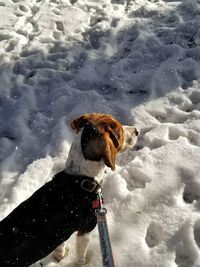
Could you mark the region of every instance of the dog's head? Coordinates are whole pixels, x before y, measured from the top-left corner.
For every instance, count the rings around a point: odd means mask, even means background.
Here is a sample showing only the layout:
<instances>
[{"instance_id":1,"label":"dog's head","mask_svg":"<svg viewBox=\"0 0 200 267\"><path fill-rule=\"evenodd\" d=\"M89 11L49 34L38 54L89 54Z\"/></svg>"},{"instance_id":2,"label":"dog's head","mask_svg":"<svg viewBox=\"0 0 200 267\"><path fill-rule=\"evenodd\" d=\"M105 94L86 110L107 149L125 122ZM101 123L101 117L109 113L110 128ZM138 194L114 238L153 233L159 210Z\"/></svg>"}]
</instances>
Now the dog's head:
<instances>
[{"instance_id":1,"label":"dog's head","mask_svg":"<svg viewBox=\"0 0 200 267\"><path fill-rule=\"evenodd\" d=\"M94 113L90 114L84 114L71 122L71 126L73 130L77 133L83 128L81 140L81 145L84 157L90 160L99 160L103 159L104 163L113 170L115 169L115 164L116 156L117 152L122 152L129 148L133 147L136 142L137 138L138 132L136 128L131 126L123 126L115 119L111 116L106 114L99 114Z\"/></svg>"}]
</instances>

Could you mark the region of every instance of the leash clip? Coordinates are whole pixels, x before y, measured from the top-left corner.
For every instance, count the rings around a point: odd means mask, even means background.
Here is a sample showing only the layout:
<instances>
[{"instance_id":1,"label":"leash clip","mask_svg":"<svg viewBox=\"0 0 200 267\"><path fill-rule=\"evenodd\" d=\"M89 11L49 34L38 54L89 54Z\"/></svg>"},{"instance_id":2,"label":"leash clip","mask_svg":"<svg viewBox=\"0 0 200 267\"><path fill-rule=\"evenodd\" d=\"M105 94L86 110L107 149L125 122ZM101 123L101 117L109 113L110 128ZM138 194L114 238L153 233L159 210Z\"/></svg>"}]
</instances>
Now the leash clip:
<instances>
[{"instance_id":1,"label":"leash clip","mask_svg":"<svg viewBox=\"0 0 200 267\"><path fill-rule=\"evenodd\" d=\"M96 200L92 202L92 206L95 210L96 215L103 215L107 214L107 211L105 207L104 206L104 200L102 194L102 193L100 190L97 194L97 198Z\"/></svg>"}]
</instances>

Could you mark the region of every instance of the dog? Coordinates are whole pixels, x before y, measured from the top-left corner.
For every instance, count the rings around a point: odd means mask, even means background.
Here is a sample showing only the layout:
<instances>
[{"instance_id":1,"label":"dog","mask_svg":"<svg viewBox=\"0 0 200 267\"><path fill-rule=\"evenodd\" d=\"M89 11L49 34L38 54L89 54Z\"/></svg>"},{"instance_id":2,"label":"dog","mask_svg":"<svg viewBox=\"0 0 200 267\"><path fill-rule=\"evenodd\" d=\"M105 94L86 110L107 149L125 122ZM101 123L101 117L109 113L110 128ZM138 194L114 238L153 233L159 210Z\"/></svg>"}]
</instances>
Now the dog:
<instances>
[{"instance_id":1,"label":"dog","mask_svg":"<svg viewBox=\"0 0 200 267\"><path fill-rule=\"evenodd\" d=\"M39 189L29 198L23 202L6 217L0 223L0 267L26 267L45 257L53 251L53 256L58 262L64 257L66 251L64 242L76 231L76 263L81 265L87 263L87 250L90 238L90 233L95 227L97 223L96 218L95 211L92 206L93 201L97 200L97 193L100 188L103 181L104 170L106 166L110 168L114 171L115 167L116 156L118 152L122 152L134 146L136 142L139 132L135 127L129 126L123 126L115 119L111 116L106 114L91 113L82 115L71 122L71 127L77 133L71 146L65 169L54 176L52 180L44 185Z\"/></svg>"}]
</instances>

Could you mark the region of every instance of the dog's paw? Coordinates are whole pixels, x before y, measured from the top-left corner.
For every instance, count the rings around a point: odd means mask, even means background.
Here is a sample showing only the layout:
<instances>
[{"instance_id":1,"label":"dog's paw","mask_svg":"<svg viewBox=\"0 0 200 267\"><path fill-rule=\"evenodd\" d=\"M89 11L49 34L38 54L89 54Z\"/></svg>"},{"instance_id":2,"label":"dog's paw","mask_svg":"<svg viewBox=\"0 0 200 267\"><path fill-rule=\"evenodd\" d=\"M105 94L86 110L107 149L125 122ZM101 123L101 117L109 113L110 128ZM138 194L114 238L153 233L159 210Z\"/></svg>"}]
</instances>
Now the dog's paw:
<instances>
[{"instance_id":1,"label":"dog's paw","mask_svg":"<svg viewBox=\"0 0 200 267\"><path fill-rule=\"evenodd\" d=\"M56 262L59 262L60 261L67 256L68 256L69 248L69 247L62 244L61 246L60 244L60 246L56 248L52 254L52 256Z\"/></svg>"}]
</instances>

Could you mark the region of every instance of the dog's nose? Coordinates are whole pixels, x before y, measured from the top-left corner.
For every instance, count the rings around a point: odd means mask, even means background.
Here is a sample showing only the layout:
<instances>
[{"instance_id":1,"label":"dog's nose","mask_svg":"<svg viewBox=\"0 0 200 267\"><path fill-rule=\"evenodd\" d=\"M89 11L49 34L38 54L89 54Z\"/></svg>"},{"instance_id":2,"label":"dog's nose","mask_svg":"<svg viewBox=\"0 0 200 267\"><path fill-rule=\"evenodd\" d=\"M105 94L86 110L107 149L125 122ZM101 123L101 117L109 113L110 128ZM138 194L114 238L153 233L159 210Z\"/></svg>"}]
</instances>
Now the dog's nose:
<instances>
[{"instance_id":1,"label":"dog's nose","mask_svg":"<svg viewBox=\"0 0 200 267\"><path fill-rule=\"evenodd\" d=\"M139 131L135 128L135 135L138 136L139 135Z\"/></svg>"}]
</instances>

